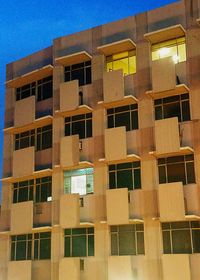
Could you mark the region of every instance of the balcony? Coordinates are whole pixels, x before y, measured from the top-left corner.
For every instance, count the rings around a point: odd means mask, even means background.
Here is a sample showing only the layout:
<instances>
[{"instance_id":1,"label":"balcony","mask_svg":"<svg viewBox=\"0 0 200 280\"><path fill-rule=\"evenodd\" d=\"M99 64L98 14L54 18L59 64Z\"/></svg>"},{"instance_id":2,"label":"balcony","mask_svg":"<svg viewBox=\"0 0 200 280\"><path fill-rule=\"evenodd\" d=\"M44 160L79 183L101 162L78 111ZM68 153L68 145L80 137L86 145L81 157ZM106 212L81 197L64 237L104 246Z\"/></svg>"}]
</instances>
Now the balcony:
<instances>
[{"instance_id":1,"label":"balcony","mask_svg":"<svg viewBox=\"0 0 200 280\"><path fill-rule=\"evenodd\" d=\"M14 178L29 176L33 174L34 173L35 165L35 148L33 147L30 147L18 150L17 150L13 152L13 169L12 173Z\"/></svg>"},{"instance_id":2,"label":"balcony","mask_svg":"<svg viewBox=\"0 0 200 280\"><path fill-rule=\"evenodd\" d=\"M27 125L34 122L35 118L35 96L31 96L29 97L15 102L14 121L14 126L17 127Z\"/></svg>"},{"instance_id":3,"label":"balcony","mask_svg":"<svg viewBox=\"0 0 200 280\"><path fill-rule=\"evenodd\" d=\"M32 278L32 261L28 260L30 261L9 261L8 264L8 280L31 280Z\"/></svg>"},{"instance_id":4,"label":"balcony","mask_svg":"<svg viewBox=\"0 0 200 280\"><path fill-rule=\"evenodd\" d=\"M64 194L66 195L62 195L60 201L60 224L62 228L74 228L79 227L80 223L80 213L79 198L79 194Z\"/></svg>"}]
</instances>

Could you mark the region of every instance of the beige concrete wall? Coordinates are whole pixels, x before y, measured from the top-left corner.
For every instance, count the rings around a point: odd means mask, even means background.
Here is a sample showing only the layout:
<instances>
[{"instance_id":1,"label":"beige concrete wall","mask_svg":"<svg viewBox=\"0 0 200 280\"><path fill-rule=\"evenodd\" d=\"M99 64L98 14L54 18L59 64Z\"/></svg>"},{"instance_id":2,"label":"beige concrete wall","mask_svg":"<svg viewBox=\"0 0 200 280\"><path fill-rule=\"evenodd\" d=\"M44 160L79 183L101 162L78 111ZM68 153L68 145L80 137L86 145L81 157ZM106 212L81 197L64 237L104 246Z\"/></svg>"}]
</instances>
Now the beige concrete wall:
<instances>
[{"instance_id":1,"label":"beige concrete wall","mask_svg":"<svg viewBox=\"0 0 200 280\"><path fill-rule=\"evenodd\" d=\"M71 81L63 83L60 84L60 110L62 111L75 110L79 105L79 87L78 80L73 80L75 81Z\"/></svg>"},{"instance_id":2,"label":"beige concrete wall","mask_svg":"<svg viewBox=\"0 0 200 280\"><path fill-rule=\"evenodd\" d=\"M66 280L66 274L68 278L69 276L69 279L79 280L80 278L80 259L78 258L64 258L60 260L59 267L59 280Z\"/></svg>"},{"instance_id":3,"label":"beige concrete wall","mask_svg":"<svg viewBox=\"0 0 200 280\"><path fill-rule=\"evenodd\" d=\"M61 137L60 150L60 162L61 166L66 167L77 165L79 162L79 137L78 135L75 135L71 136Z\"/></svg>"},{"instance_id":4,"label":"beige concrete wall","mask_svg":"<svg viewBox=\"0 0 200 280\"><path fill-rule=\"evenodd\" d=\"M32 265L32 261L10 261L8 264L8 280L24 280L31 279L31 273Z\"/></svg>"},{"instance_id":5,"label":"beige concrete wall","mask_svg":"<svg viewBox=\"0 0 200 280\"><path fill-rule=\"evenodd\" d=\"M14 121L14 125L17 127L33 123L35 119L35 96L31 96L27 98L25 98L23 99L15 102Z\"/></svg>"},{"instance_id":6,"label":"beige concrete wall","mask_svg":"<svg viewBox=\"0 0 200 280\"><path fill-rule=\"evenodd\" d=\"M117 70L109 72L104 72L103 79L103 86L104 102L110 102L115 101L122 100L124 96L124 81L123 72L120 68L120 70Z\"/></svg>"},{"instance_id":7,"label":"beige concrete wall","mask_svg":"<svg viewBox=\"0 0 200 280\"><path fill-rule=\"evenodd\" d=\"M28 176L32 174L33 174L35 167L35 151L34 147L30 147L18 150L17 150L13 152L13 172L13 177L19 177Z\"/></svg>"},{"instance_id":8,"label":"beige concrete wall","mask_svg":"<svg viewBox=\"0 0 200 280\"><path fill-rule=\"evenodd\" d=\"M80 223L80 215L79 198L79 194L64 194L66 195L62 195L60 199L60 224L62 228L69 228L78 227Z\"/></svg>"}]
</instances>

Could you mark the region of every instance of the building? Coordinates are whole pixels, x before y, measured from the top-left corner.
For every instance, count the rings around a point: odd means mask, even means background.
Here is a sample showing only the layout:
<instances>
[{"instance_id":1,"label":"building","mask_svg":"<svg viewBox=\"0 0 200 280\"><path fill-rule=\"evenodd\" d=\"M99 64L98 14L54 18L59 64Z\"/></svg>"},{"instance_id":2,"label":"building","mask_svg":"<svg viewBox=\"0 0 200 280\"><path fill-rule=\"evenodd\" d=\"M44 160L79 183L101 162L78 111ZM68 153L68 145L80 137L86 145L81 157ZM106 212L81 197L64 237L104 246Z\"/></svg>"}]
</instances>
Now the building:
<instances>
[{"instance_id":1,"label":"building","mask_svg":"<svg viewBox=\"0 0 200 280\"><path fill-rule=\"evenodd\" d=\"M97 280L170 280L200 280L200 87L200 0L182 0L161 8L54 40L52 46L7 65L6 98L4 140L4 166L2 184L2 198L0 225L0 280L62 280L66 279Z\"/></svg>"}]
</instances>

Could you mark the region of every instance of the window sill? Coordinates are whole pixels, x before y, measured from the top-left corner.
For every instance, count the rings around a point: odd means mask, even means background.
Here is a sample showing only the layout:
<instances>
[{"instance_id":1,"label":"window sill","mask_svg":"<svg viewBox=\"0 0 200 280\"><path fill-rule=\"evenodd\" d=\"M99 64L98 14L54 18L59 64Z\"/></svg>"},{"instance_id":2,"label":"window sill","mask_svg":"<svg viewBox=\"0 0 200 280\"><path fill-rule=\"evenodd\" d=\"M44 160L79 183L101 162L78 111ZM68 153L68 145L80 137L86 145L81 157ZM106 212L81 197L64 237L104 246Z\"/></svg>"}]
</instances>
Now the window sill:
<instances>
[{"instance_id":1,"label":"window sill","mask_svg":"<svg viewBox=\"0 0 200 280\"><path fill-rule=\"evenodd\" d=\"M34 81L41 79L45 77L53 74L53 66L50 64L41 68L35 69L37 70L32 71L20 76L6 82L6 86L9 88L15 88L20 87L26 84L28 84Z\"/></svg>"},{"instance_id":2,"label":"window sill","mask_svg":"<svg viewBox=\"0 0 200 280\"><path fill-rule=\"evenodd\" d=\"M94 110L92 108L86 105L81 105L79 106L75 109L74 110L66 111L56 110L55 112L55 116L60 116L64 117L78 115L90 113Z\"/></svg>"},{"instance_id":3,"label":"window sill","mask_svg":"<svg viewBox=\"0 0 200 280\"><path fill-rule=\"evenodd\" d=\"M185 219L178 221L175 222L187 221L200 221L200 216L196 215L185 215ZM172 221L166 220L168 221L160 219L160 217L154 217L151 219L155 221L166 222L174 222L172 219Z\"/></svg>"},{"instance_id":4,"label":"window sill","mask_svg":"<svg viewBox=\"0 0 200 280\"><path fill-rule=\"evenodd\" d=\"M158 153L155 151L153 151L149 152L149 155L151 155L157 158L169 157L174 156L188 155L194 153L194 152L193 148L192 148L188 146L184 147L180 147L180 149L179 150L175 152L163 153Z\"/></svg>"},{"instance_id":5,"label":"window sill","mask_svg":"<svg viewBox=\"0 0 200 280\"><path fill-rule=\"evenodd\" d=\"M52 124L53 118L51 115L49 115L39 118L35 119L35 121L29 124L22 126L19 127L15 127L15 126L4 129L4 132L7 133L19 133L30 130L43 126L44 126Z\"/></svg>"},{"instance_id":6,"label":"window sill","mask_svg":"<svg viewBox=\"0 0 200 280\"><path fill-rule=\"evenodd\" d=\"M123 96L125 97L121 100L114 101L110 102L99 101L98 104L99 105L106 109L114 107L124 106L128 105L135 104L139 101L138 100L135 96L131 95L126 95L128 96Z\"/></svg>"},{"instance_id":7,"label":"window sill","mask_svg":"<svg viewBox=\"0 0 200 280\"><path fill-rule=\"evenodd\" d=\"M189 88L184 84L178 84L180 85L175 85L177 86L173 89L160 92L156 92L152 90L150 91L146 91L146 95L151 97L153 100L156 99L164 98L166 97L179 95L183 94L188 93L190 92Z\"/></svg>"}]
</instances>

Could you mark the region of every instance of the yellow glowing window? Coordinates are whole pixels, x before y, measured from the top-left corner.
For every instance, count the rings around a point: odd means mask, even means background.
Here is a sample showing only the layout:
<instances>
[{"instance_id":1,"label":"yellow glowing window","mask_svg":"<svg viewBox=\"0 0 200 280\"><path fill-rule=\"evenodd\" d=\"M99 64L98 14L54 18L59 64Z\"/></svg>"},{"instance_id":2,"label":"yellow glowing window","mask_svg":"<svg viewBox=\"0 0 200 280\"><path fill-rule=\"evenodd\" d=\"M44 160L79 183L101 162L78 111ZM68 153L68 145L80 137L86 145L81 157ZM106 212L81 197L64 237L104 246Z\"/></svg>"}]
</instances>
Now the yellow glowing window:
<instances>
[{"instance_id":1,"label":"yellow glowing window","mask_svg":"<svg viewBox=\"0 0 200 280\"><path fill-rule=\"evenodd\" d=\"M128 52L123 52L111 55L111 56L106 57L106 69L108 73L110 71L122 69L125 76L126 75L136 73L136 60L135 51L126 51Z\"/></svg>"},{"instance_id":2,"label":"yellow glowing window","mask_svg":"<svg viewBox=\"0 0 200 280\"><path fill-rule=\"evenodd\" d=\"M167 57L172 57L172 58L175 64L176 63L186 61L186 52L185 41L185 37L180 37L182 38L179 38L167 41L152 45L152 61L160 59Z\"/></svg>"}]
</instances>

